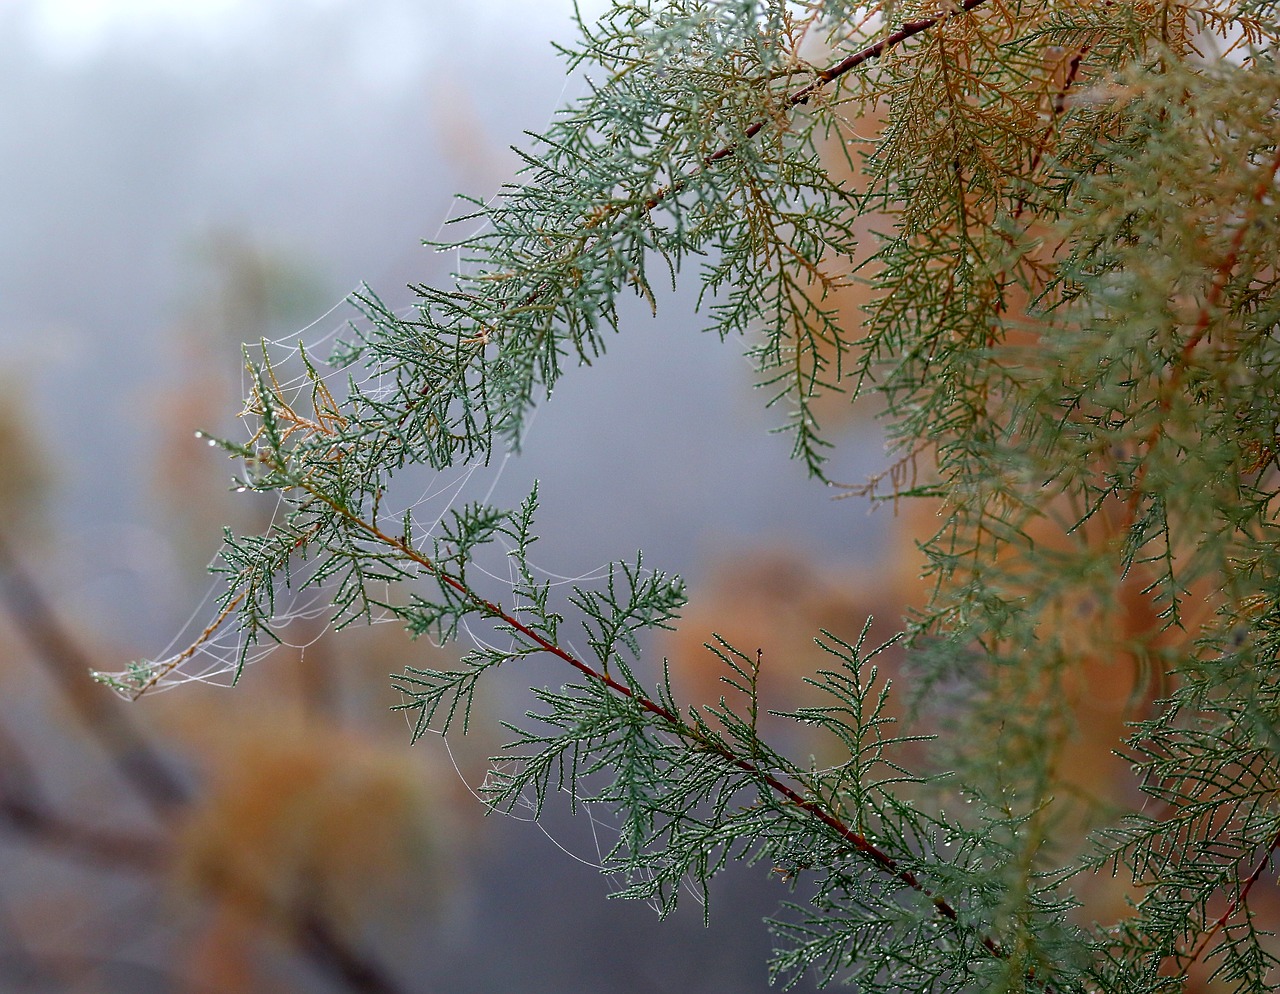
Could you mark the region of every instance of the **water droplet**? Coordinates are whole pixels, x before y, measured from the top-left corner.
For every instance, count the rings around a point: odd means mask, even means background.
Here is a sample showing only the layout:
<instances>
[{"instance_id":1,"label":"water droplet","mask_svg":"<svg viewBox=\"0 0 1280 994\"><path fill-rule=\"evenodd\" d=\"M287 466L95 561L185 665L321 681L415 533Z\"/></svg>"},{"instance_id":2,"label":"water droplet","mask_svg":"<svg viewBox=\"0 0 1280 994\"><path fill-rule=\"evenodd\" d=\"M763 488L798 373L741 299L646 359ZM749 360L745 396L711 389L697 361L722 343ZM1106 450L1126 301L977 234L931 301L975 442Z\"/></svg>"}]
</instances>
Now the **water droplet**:
<instances>
[{"instance_id":1,"label":"water droplet","mask_svg":"<svg viewBox=\"0 0 1280 994\"><path fill-rule=\"evenodd\" d=\"M248 488L244 486L240 486L236 488L236 493L241 493L245 492Z\"/></svg>"},{"instance_id":2,"label":"water droplet","mask_svg":"<svg viewBox=\"0 0 1280 994\"><path fill-rule=\"evenodd\" d=\"M204 433L200 430L194 431L194 437L199 438L204 437Z\"/></svg>"},{"instance_id":3,"label":"water droplet","mask_svg":"<svg viewBox=\"0 0 1280 994\"><path fill-rule=\"evenodd\" d=\"M214 447L218 443L213 439L209 439L207 443L210 447Z\"/></svg>"}]
</instances>

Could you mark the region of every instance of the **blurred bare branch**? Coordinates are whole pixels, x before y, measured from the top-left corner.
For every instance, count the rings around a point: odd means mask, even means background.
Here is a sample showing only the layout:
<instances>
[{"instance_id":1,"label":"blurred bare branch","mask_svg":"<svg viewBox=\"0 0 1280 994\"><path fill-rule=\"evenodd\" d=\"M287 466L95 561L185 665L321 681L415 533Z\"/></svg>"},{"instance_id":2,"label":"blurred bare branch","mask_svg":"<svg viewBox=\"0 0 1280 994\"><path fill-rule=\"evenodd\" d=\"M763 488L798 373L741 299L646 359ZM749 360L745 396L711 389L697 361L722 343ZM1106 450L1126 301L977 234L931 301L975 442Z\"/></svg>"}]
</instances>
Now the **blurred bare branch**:
<instances>
[{"instance_id":1,"label":"blurred bare branch","mask_svg":"<svg viewBox=\"0 0 1280 994\"><path fill-rule=\"evenodd\" d=\"M162 838L138 833L108 829L75 821L57 812L41 790L33 765L5 728L0 724L0 821L12 831L52 850L102 867L153 872L162 867L168 857L168 846Z\"/></svg>"},{"instance_id":2,"label":"blurred bare branch","mask_svg":"<svg viewBox=\"0 0 1280 994\"><path fill-rule=\"evenodd\" d=\"M91 661L68 633L0 534L0 600L82 725L94 735L117 770L155 814L166 820L195 800L192 790L116 699L90 680ZM58 813L43 795L32 763L0 725L0 821L12 831L43 847L101 866L159 873L168 864L170 846L162 839L86 825ZM311 906L293 907L288 936L305 959L344 989L367 994L400 994L403 990L376 959L348 943L321 911ZM63 962L63 956L37 957Z\"/></svg>"},{"instance_id":3,"label":"blurred bare branch","mask_svg":"<svg viewBox=\"0 0 1280 994\"><path fill-rule=\"evenodd\" d=\"M112 764L156 814L163 818L190 801L190 789L168 760L158 752L119 702L91 680L92 662L69 635L38 588L11 550L4 536L0 532L0 600L63 697L87 730L98 740Z\"/></svg>"}]
</instances>

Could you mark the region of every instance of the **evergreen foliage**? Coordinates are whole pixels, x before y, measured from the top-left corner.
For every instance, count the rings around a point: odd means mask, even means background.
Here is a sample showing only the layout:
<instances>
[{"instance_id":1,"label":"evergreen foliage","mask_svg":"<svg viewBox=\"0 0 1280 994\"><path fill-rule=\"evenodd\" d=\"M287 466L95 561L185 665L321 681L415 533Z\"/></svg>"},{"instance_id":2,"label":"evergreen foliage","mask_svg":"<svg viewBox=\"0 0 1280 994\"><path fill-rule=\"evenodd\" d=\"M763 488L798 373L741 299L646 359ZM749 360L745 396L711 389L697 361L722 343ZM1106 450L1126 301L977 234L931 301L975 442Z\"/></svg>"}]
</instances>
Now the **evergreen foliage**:
<instances>
[{"instance_id":1,"label":"evergreen foliage","mask_svg":"<svg viewBox=\"0 0 1280 994\"><path fill-rule=\"evenodd\" d=\"M795 897L775 923L774 979L813 974L865 990L1172 991L1211 973L1219 990L1274 989L1280 948L1255 917L1249 898L1279 847L1280 553L1275 517L1280 379L1277 172L1280 168L1280 10L1262 0L908 0L853 5L836 0L643 0L616 6L563 53L592 83L526 151L523 182L468 215L480 232L453 245L462 263L450 287L420 286L413 316L399 316L368 292L351 336L326 365L352 374L340 401L326 387L326 368L303 355L309 388L298 398L282 386L268 358L251 356L253 439L219 444L244 464L243 486L280 494L288 509L264 536L228 536L219 568L228 582L217 624L239 624L245 647L271 637L285 583L326 585L337 625L390 614L413 634L474 643L452 670L410 670L396 678L418 730L466 730L476 687L496 668L537 654L558 658L572 682L542 691L485 785L499 810L558 791L608 811L620 829L606 866L623 877L622 894L673 909L685 883L700 891L731 860L766 864L786 875ZM688 709L639 660L644 632L674 625L686 598L682 581L626 559L560 607L529 562L538 494L516 509L460 506L424 540L411 516L385 522L379 503L397 469L487 460L517 444L528 414L569 368L592 363L619 331L618 299L632 292L654 304L654 277L700 280L708 327L747 346L799 459L820 479L827 445L813 406L826 393L878 394L899 465L863 489L872 500L936 499L943 512L923 547L933 592L901 639L926 746L889 716L890 690L865 639L820 633L831 666L811 679L827 702L781 716L825 731L847 759L825 768L782 754L761 737L757 654L716 641L728 683L719 706ZM1116 811L1075 790L1062 760L1082 682L1099 665L1137 673L1124 752L1133 772L1132 810ZM1128 909L1099 922L1081 896L1100 875L1132 881ZM109 680L134 696L156 684L193 650ZM513 600L493 600L480 565L495 556L515 579ZM860 322L836 310L835 290L857 282L872 292Z\"/></svg>"}]
</instances>

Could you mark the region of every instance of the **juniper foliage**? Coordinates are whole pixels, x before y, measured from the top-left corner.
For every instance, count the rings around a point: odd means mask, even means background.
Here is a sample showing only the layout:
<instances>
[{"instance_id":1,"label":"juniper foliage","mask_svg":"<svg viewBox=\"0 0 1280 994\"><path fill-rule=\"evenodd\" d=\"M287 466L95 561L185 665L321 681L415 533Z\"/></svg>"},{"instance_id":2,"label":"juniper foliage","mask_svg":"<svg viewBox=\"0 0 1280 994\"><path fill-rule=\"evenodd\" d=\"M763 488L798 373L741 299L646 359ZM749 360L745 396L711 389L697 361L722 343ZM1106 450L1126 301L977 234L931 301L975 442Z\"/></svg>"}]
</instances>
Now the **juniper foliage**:
<instances>
[{"instance_id":1,"label":"juniper foliage","mask_svg":"<svg viewBox=\"0 0 1280 994\"><path fill-rule=\"evenodd\" d=\"M1279 847L1280 555L1275 517L1280 377L1277 179L1280 163L1279 5L1261 0L918 0L854 4L833 0L621 0L563 53L591 85L526 151L522 181L468 215L480 233L451 245L463 260L451 286L419 286L415 313L400 317L368 291L349 338L323 367L304 355L309 397L283 389L268 357L251 357L253 439L219 444L244 463L244 486L280 494L289 509L264 536L226 536L221 623L240 625L246 646L269 638L294 568L332 593L335 625L383 615L445 642L487 630L451 670L410 669L396 679L422 732L466 729L477 684L533 654L558 658L571 682L543 690L485 785L499 810L561 791L610 813L620 830L605 867L666 914L690 881L699 890L733 860L778 868L795 894L774 925L773 978L787 983L807 973L869 991L1173 991L1211 978L1216 990L1273 990L1280 950L1251 905ZM721 705L690 709L638 662L645 631L674 625L686 598L682 582L630 558L559 607L530 562L538 494L511 511L468 503L424 540L411 516L384 522L379 503L398 469L485 460L516 445L528 415L567 371L599 357L620 328L619 298L634 292L656 307L655 277L699 280L709 329L747 345L797 456L820 479L828 445L813 406L824 393L878 394L898 465L861 489L871 500L937 499L939 529L921 544L933 593L903 632L910 686L933 703L935 737L923 748L891 718L889 685L864 637L818 636L832 662L811 681L828 701L781 717L821 728L848 758L822 769L770 747L759 730L758 656L717 640L728 683ZM1137 673L1124 752L1133 770L1132 810L1117 811L1076 792L1064 763L1083 681L1100 665ZM1112 876L1126 884L1127 906L1097 910L1087 896ZM475 565L504 560L515 585L500 603ZM110 679L136 696L180 658ZM871 299L858 322L836 308L837 290L860 284ZM341 369L353 373L340 401L325 384Z\"/></svg>"}]
</instances>

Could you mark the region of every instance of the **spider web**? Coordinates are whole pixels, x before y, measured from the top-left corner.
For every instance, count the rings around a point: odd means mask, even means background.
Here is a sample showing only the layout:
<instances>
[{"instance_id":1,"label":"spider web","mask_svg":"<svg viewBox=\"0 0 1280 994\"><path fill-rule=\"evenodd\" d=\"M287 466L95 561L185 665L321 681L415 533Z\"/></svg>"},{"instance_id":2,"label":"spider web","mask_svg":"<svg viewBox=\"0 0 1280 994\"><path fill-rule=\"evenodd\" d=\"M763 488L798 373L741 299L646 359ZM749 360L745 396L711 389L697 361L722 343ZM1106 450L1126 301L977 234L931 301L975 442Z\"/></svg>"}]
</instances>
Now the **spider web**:
<instances>
[{"instance_id":1,"label":"spider web","mask_svg":"<svg viewBox=\"0 0 1280 994\"><path fill-rule=\"evenodd\" d=\"M262 662L280 649L303 652L328 634L329 625L294 622L328 622L334 614L332 585L312 584L320 559L294 559L288 588L276 603L270 629L277 640L246 644L250 635L235 622L235 603L223 610L218 603L226 581L214 578L184 623L159 652L123 671L99 675L121 688L136 684L138 673L149 674L145 693L152 694L193 683L231 686L244 668ZM260 340L258 347L276 373L281 398L304 411L318 382L341 402L352 383L364 396L375 398L393 393L393 374L373 362L363 366L314 362L312 375L302 359L327 355L354 329L347 315L367 289L357 287L309 324L282 337ZM507 451L488 465L473 463L440 470L411 466L397 472L379 503L379 518L413 521L411 545L428 556L441 523L460 502L489 502L507 471L514 453ZM552 844L576 861L612 876L607 857L619 832L596 805L579 805L590 829L590 851L583 855L564 843L536 816L536 801L530 797L520 799L507 814L521 822L533 822ZM523 585L509 543L497 541L486 559L468 564L468 577L489 583L484 594L514 614L523 606L517 592ZM576 575L553 571L530 559L527 564L536 577L566 597L574 589L608 577L611 564L607 559ZM514 637L484 624L465 621L458 641L476 647L510 647ZM449 739L435 730L461 784L480 803L487 806L484 782L471 783L458 762ZM264 535L281 523L293 506L278 494ZM591 655L574 644L571 625L564 626L561 646L582 659ZM403 622L389 612L374 610L364 619L369 626ZM519 448L523 448L537 427L538 407L529 414ZM251 442L258 425L242 417L243 443ZM248 370L241 369L241 396L249 397L252 386ZM466 265L461 248L454 248L454 272L461 273ZM687 893L699 905L704 899L701 890L686 880ZM412 317L417 308L412 304L394 309L397 317ZM218 441L196 431L196 439L216 448ZM566 80L555 106L562 106L572 78ZM454 240L461 245L484 230L478 229ZM475 203L459 202L458 208L474 214ZM451 218L445 217L436 232L437 242ZM504 195L498 191L486 202L488 207ZM441 646L430 634L423 636L431 645ZM648 902L659 911L659 899Z\"/></svg>"},{"instance_id":2,"label":"spider web","mask_svg":"<svg viewBox=\"0 0 1280 994\"><path fill-rule=\"evenodd\" d=\"M294 561L289 599L278 602L271 629L280 641L246 646L247 634L233 623L234 610L220 610L215 606L226 582L214 579L183 625L157 654L122 671L96 674L104 683L131 697L126 688L142 673L150 673L145 693L156 693L194 682L229 687L243 668L261 661L280 648L303 651L323 637L327 626L293 626L312 633L303 641L291 641L288 630L292 622L328 618L334 607L325 587L309 583L318 564L315 559ZM380 512L401 521L409 511L414 521L414 548L429 550L431 537L450 510L463 500L490 500L513 455L508 451L492 466L469 464L431 473L414 488L413 472L400 470L391 494L380 503ZM304 327L278 338L260 338L257 347L275 370L294 370L277 381L289 403L302 403L315 385L301 358L328 354L357 326L347 316L369 289L357 286ZM313 368L326 390L341 399L352 380L366 396L375 398L393 391L391 385L381 386L385 371L375 363L363 368L316 362ZM575 85L580 93L585 90L580 76L567 75L543 125L549 127ZM578 576L543 575L557 584L585 583L607 574L607 563ZM485 229L484 220L452 250L454 272L461 273L467 266L460 245ZM263 535L274 529L288 511L289 503L279 496ZM242 366L240 396L248 399L251 392L248 369ZM452 219L448 214L441 219L432 242L439 243ZM371 626L397 620L385 613L373 613L366 619ZM245 443L251 441L258 426L242 417ZM474 214L474 203L457 199L452 209ZM417 309L412 304L394 310L397 317L410 317ZM219 441L197 430L194 437L216 448ZM502 189L489 197L486 208L503 198ZM530 415L525 438L532 429L537 410ZM514 577L506 577L506 583L514 588ZM217 556L209 564L211 571L218 561Z\"/></svg>"},{"instance_id":3,"label":"spider web","mask_svg":"<svg viewBox=\"0 0 1280 994\"><path fill-rule=\"evenodd\" d=\"M245 667L258 664L281 649L303 652L326 636L334 611L332 583L313 583L321 557L294 558L287 588L281 583L271 622L272 639L248 644L249 633L235 622L235 602L225 608L218 606L227 580L215 576L183 624L157 654L122 671L98 675L124 695L133 697L139 674L148 674L144 693L155 694L193 683L230 687ZM312 373L302 359L330 353L354 328L344 312L354 308L361 290L355 290L306 326L280 338L262 340L258 347L271 365L283 401L303 412L318 385L336 398L340 411L351 384L371 398L392 392L391 373L374 361L364 366L312 361ZM515 454L508 450L488 465L476 462L439 470L410 465L396 472L379 503L379 518L412 521L411 546L430 556L433 539L450 511L463 502L490 503ZM514 613L523 606L517 591L523 586L509 541L496 541L484 559L468 563L468 582L485 584L485 595ZM590 805L581 806L590 828L590 851L576 853L535 817L534 800L522 798L509 814L519 821L535 823L553 844L576 861L607 873L606 856L618 831ZM565 600L574 587L589 586L609 575L610 563L605 560L578 574L555 572L527 558L530 570ZM514 642L513 635L467 620L452 651ZM484 784L471 782L458 763L447 737L439 737L460 782L484 805ZM259 530L266 535L281 523L294 506L278 492L267 524ZM404 624L390 612L375 610L362 620L369 625ZM256 417L241 417L240 442L250 444L258 427ZM519 449L536 430L538 408L529 415ZM566 626L563 647L585 658L590 656L573 643ZM247 367L241 373L241 395L251 395L251 378ZM219 447L217 439L195 431L195 443ZM385 584L369 592L383 600L389 599ZM395 309L400 318L414 315L414 305ZM441 644L428 634L421 637L439 649ZM699 900L701 895L690 886L690 894ZM252 488L242 484L234 489L242 492Z\"/></svg>"},{"instance_id":4,"label":"spider web","mask_svg":"<svg viewBox=\"0 0 1280 994\"><path fill-rule=\"evenodd\" d=\"M230 687L244 667L261 662L280 650L304 651L328 634L328 624L297 625L299 621L329 621L334 614L333 583L312 583L320 558L294 559L287 591L282 584L270 627L277 640L246 644L249 634L236 623L234 607L220 610L217 602L226 580L215 577L183 625L154 658L137 663L130 669L100 676L121 691L141 672L151 673L144 693L155 694L193 683ZM434 537L451 509L466 501L490 502L515 455L509 450L488 465L473 463L440 470L408 466L394 474L380 503L379 517L400 521L412 517L412 547L430 556ZM260 343L276 374L283 400L303 410L316 386L315 377L341 402L351 377L364 395L379 396L386 373L376 362L362 369L313 362L314 376L302 365L303 354L321 354L335 346L352 325L339 314L353 303L354 292L310 324L288 336ZM517 591L522 585L509 541L497 541L484 559L468 563L468 582L486 584L485 595L515 613L523 606ZM588 804L579 809L589 820L592 852L576 853L535 817L533 799L522 799L510 814L519 821L532 822L558 848L577 861L603 871L617 830ZM529 559L528 564L536 577L567 597L574 587L587 586L610 575L608 560L578 574L556 573ZM510 648L515 638L485 624L465 621L459 635L460 648L491 646L501 640ZM458 763L446 736L439 737L459 780L478 802L486 805L483 782L472 784ZM292 505L279 493L264 535L282 521ZM374 610L364 619L369 625L404 624L390 612ZM252 418L241 418L244 443L252 439L256 426ZM530 415L522 442L536 429L537 408ZM580 653L566 629L562 645L571 652ZM220 443L198 431L195 438L215 448ZM242 393L250 393L249 373L242 373ZM397 309L397 316L410 316L413 306ZM421 637L439 649L440 642L428 634ZM370 591L387 600L386 589Z\"/></svg>"}]
</instances>

